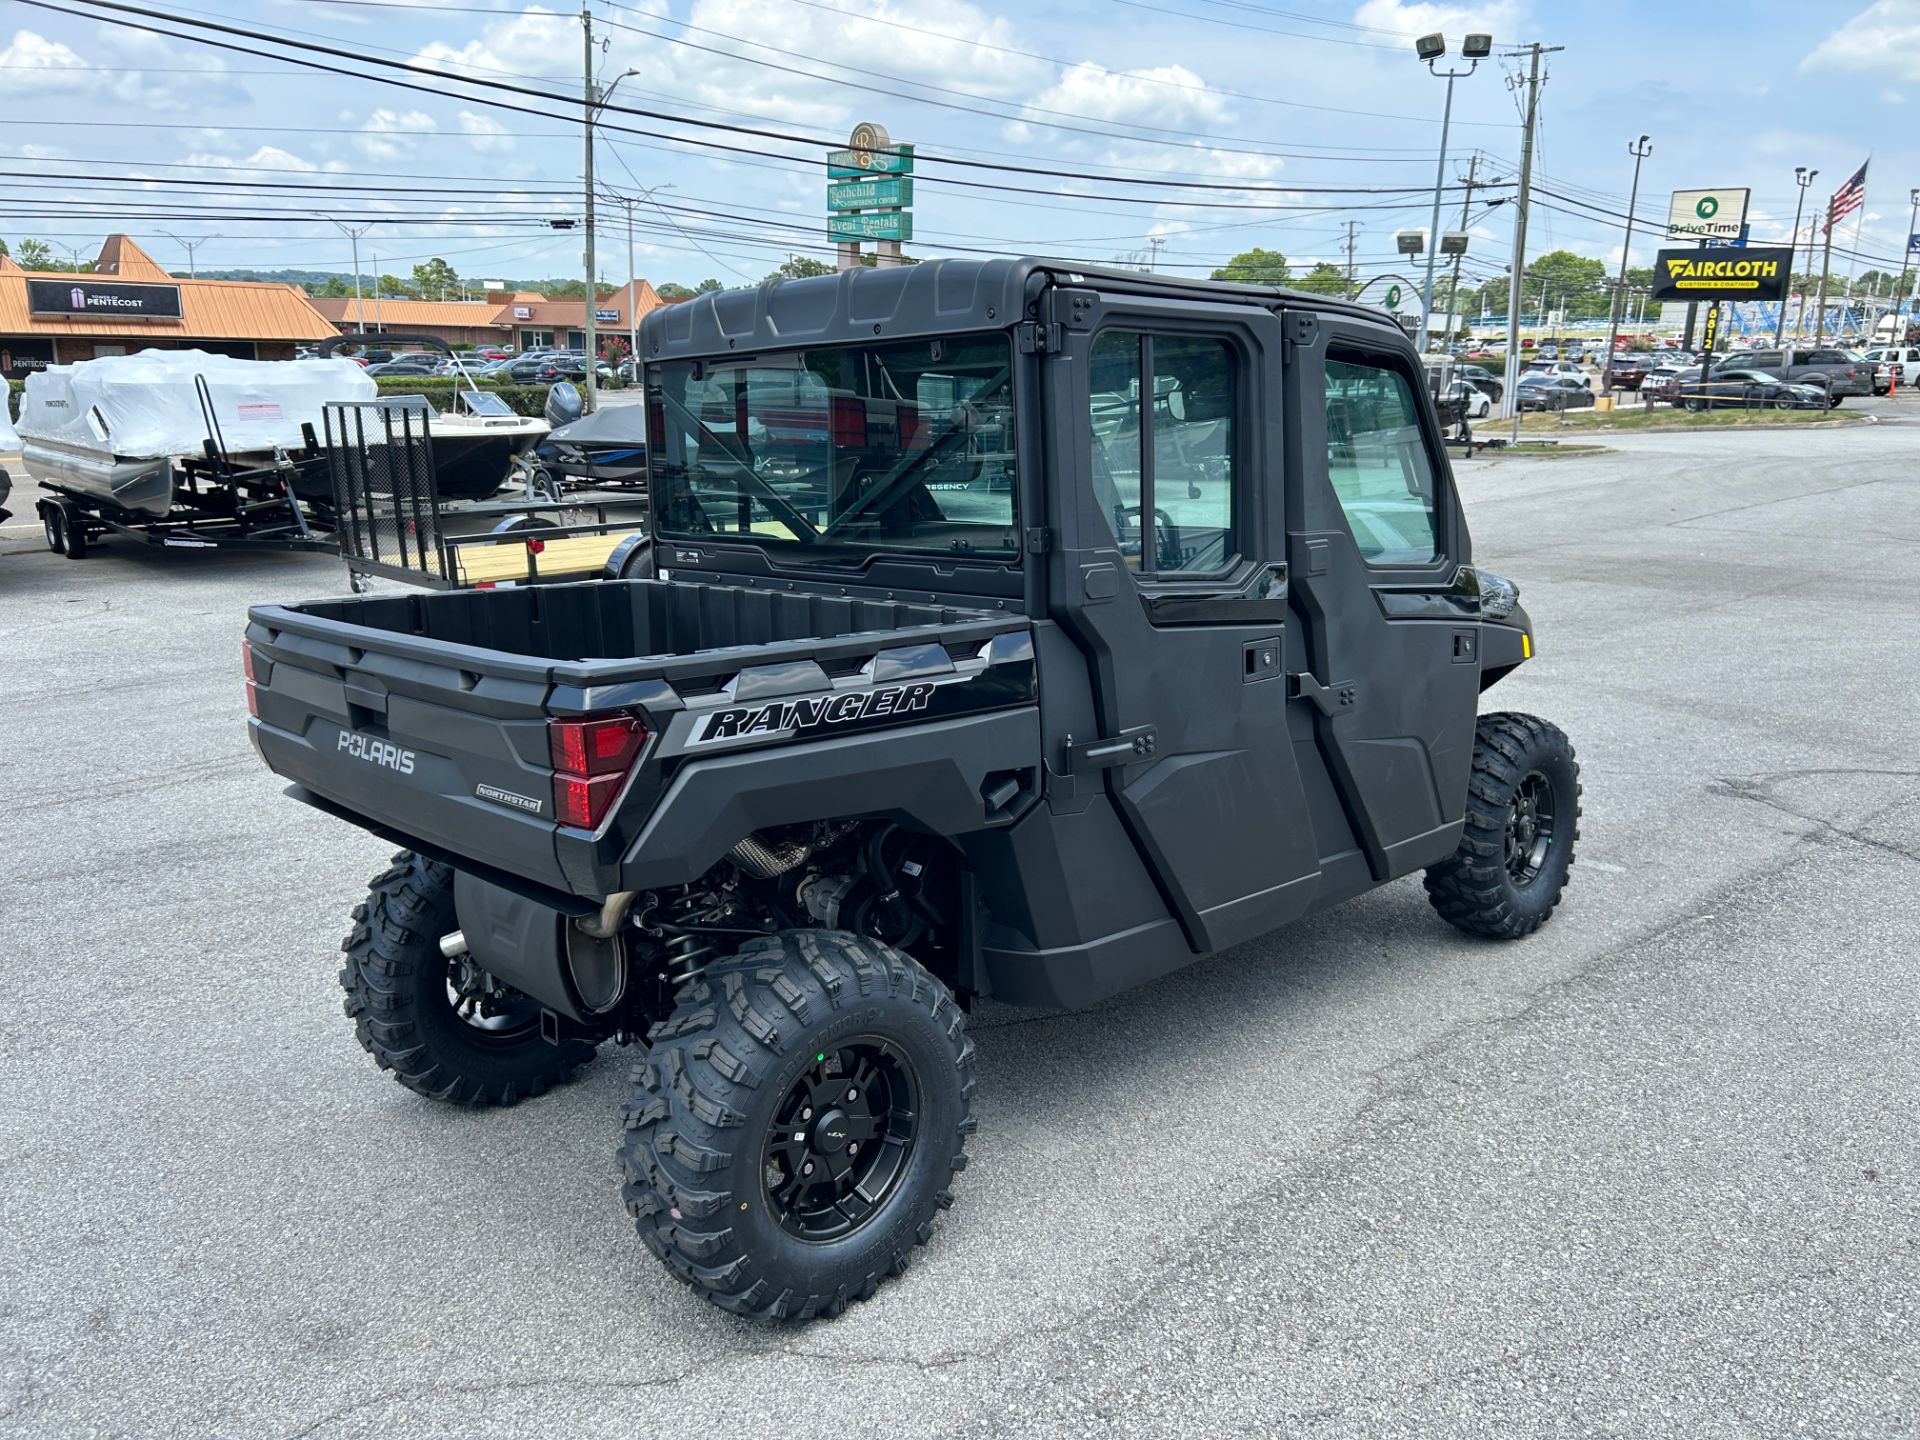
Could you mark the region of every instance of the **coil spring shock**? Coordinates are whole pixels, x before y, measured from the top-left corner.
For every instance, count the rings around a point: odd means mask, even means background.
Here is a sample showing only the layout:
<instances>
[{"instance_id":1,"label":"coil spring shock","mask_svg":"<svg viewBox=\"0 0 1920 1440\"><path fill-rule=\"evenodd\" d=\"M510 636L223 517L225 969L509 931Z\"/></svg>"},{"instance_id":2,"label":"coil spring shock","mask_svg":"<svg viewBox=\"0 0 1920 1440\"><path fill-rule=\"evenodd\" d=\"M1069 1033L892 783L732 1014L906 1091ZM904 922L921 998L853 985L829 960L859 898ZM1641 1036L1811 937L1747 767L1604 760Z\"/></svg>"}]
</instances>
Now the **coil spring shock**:
<instances>
[{"instance_id":1,"label":"coil spring shock","mask_svg":"<svg viewBox=\"0 0 1920 1440\"><path fill-rule=\"evenodd\" d=\"M686 928L708 919L716 906L715 898L708 892L696 892L690 885L675 894L662 896L657 913L645 918L664 938L664 965L668 983L675 989L698 978L718 948L711 937Z\"/></svg>"}]
</instances>

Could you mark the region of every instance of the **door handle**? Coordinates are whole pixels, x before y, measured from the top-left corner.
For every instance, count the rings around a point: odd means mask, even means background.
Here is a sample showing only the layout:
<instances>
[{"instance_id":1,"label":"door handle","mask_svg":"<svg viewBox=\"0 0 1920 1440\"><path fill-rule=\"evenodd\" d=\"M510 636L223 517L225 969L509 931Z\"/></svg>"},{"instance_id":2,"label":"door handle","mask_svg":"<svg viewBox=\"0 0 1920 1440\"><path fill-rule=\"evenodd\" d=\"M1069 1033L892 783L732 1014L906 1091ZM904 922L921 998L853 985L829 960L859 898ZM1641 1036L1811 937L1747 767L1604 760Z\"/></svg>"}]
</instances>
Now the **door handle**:
<instances>
[{"instance_id":1,"label":"door handle","mask_svg":"<svg viewBox=\"0 0 1920 1440\"><path fill-rule=\"evenodd\" d=\"M1119 736L1076 744L1070 735L1065 741L1067 773L1075 775L1089 774L1103 769L1141 762L1152 758L1157 748L1156 727L1148 725L1123 730Z\"/></svg>"},{"instance_id":2,"label":"door handle","mask_svg":"<svg viewBox=\"0 0 1920 1440\"><path fill-rule=\"evenodd\" d=\"M1342 712L1352 710L1357 702L1357 682L1336 682L1331 686L1322 685L1311 672L1300 672L1290 675L1290 698L1306 699L1315 705L1323 716L1333 719Z\"/></svg>"}]
</instances>

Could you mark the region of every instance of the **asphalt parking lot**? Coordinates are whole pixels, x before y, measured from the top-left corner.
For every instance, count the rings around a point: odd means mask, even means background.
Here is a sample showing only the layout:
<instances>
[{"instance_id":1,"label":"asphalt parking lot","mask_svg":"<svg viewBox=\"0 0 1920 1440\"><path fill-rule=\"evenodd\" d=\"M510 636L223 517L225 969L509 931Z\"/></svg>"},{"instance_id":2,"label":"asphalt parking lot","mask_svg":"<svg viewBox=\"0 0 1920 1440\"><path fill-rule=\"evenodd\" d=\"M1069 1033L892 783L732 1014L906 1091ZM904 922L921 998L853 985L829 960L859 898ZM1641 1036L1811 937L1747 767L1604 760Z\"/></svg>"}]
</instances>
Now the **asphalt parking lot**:
<instances>
[{"instance_id":1,"label":"asphalt parking lot","mask_svg":"<svg viewBox=\"0 0 1920 1440\"><path fill-rule=\"evenodd\" d=\"M838 1321L790 1331L750 1329L696 1300L645 1254L619 1204L614 1153L629 1056L609 1051L563 1092L496 1114L448 1113L381 1077L354 1043L333 977L347 912L388 847L285 800L246 744L237 648L246 604L343 590L341 568L323 558L107 551L70 563L28 539L0 541L0 761L9 782L0 954L0 1433L39 1436L1224 1436L1893 1436L1920 1432L1920 719L1920 432L1895 424L1787 432L1622 435L1600 456L1470 462L1460 471L1480 561L1519 580L1540 655L1486 699L1561 723L1585 765L1585 822L1567 903L1543 933L1500 947L1452 933L1407 880L1081 1016L980 1009L979 1130L955 1206L908 1274Z\"/></svg>"}]
</instances>

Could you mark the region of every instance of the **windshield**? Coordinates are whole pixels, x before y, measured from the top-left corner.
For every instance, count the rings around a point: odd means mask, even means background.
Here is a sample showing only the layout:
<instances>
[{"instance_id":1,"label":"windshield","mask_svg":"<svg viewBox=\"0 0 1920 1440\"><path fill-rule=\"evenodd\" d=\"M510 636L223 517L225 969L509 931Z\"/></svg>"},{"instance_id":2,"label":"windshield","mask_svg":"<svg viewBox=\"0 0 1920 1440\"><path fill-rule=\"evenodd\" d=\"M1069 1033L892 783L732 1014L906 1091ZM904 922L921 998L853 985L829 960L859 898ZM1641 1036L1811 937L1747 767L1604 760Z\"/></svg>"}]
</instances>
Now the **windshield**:
<instances>
[{"instance_id":1,"label":"windshield","mask_svg":"<svg viewBox=\"0 0 1920 1440\"><path fill-rule=\"evenodd\" d=\"M1005 558L1017 554L1010 341L1000 335L816 349L733 361L667 363L649 368L650 477L658 531L673 538L735 537L793 550L792 559L856 562L876 551L902 551Z\"/></svg>"}]
</instances>

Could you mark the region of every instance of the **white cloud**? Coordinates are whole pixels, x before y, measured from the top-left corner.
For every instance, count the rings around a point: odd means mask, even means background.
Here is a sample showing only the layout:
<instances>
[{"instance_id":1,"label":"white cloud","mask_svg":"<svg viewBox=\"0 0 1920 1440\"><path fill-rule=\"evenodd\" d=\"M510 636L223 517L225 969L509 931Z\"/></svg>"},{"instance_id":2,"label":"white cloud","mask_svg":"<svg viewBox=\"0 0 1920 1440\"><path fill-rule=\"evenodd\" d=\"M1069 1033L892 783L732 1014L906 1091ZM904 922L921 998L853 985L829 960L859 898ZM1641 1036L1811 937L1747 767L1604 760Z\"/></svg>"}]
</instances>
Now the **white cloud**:
<instances>
[{"instance_id":1,"label":"white cloud","mask_svg":"<svg viewBox=\"0 0 1920 1440\"><path fill-rule=\"evenodd\" d=\"M1005 128L1009 138L1019 140L1031 138L1037 122L1060 121L1074 126L1085 123L1072 117L1162 129L1202 129L1220 122L1229 114L1225 97L1208 88L1199 75L1179 64L1140 70L1112 71L1092 62L1083 62L1066 69L1052 85L1031 97L1021 111L1021 119Z\"/></svg>"},{"instance_id":2,"label":"white cloud","mask_svg":"<svg viewBox=\"0 0 1920 1440\"><path fill-rule=\"evenodd\" d=\"M1457 37L1473 31L1491 33L1497 43L1513 43L1519 39L1518 24L1525 7L1523 0L1484 0L1480 3L1433 3L1429 0L1364 0L1354 14L1354 23L1376 29L1395 32L1412 37L1437 31ZM1386 37L1367 37L1384 41Z\"/></svg>"},{"instance_id":3,"label":"white cloud","mask_svg":"<svg viewBox=\"0 0 1920 1440\"><path fill-rule=\"evenodd\" d=\"M54 94L83 89L89 84L86 62L69 46L24 29L16 33L5 49L0 49L0 66L10 72L6 85L15 95Z\"/></svg>"},{"instance_id":4,"label":"white cloud","mask_svg":"<svg viewBox=\"0 0 1920 1440\"><path fill-rule=\"evenodd\" d=\"M19 148L22 158L34 160L44 160L58 158L67 153L62 147L35 144L24 144Z\"/></svg>"},{"instance_id":5,"label":"white cloud","mask_svg":"<svg viewBox=\"0 0 1920 1440\"><path fill-rule=\"evenodd\" d=\"M500 122L487 115L465 110L457 112L461 131L468 137L471 147L478 152L501 152L514 149L514 141Z\"/></svg>"},{"instance_id":6,"label":"white cloud","mask_svg":"<svg viewBox=\"0 0 1920 1440\"><path fill-rule=\"evenodd\" d=\"M418 110L400 112L384 108L373 111L364 121L354 142L363 154L376 161L393 161L411 158L417 151L415 136L437 130L437 123L430 115Z\"/></svg>"},{"instance_id":7,"label":"white cloud","mask_svg":"<svg viewBox=\"0 0 1920 1440\"><path fill-rule=\"evenodd\" d=\"M263 177L287 172L313 173L321 169L316 164L278 146L262 145L244 159L214 153L200 152L188 155L182 163L187 166L236 172Z\"/></svg>"},{"instance_id":8,"label":"white cloud","mask_svg":"<svg viewBox=\"0 0 1920 1440\"><path fill-rule=\"evenodd\" d=\"M1803 69L1882 72L1908 79L1920 79L1920 0L1877 0L1821 41L1801 64Z\"/></svg>"}]
</instances>

